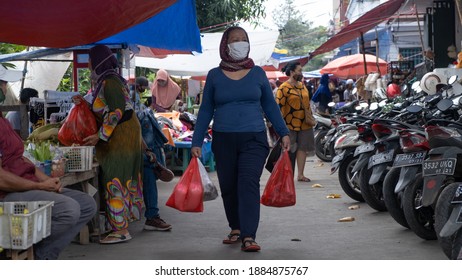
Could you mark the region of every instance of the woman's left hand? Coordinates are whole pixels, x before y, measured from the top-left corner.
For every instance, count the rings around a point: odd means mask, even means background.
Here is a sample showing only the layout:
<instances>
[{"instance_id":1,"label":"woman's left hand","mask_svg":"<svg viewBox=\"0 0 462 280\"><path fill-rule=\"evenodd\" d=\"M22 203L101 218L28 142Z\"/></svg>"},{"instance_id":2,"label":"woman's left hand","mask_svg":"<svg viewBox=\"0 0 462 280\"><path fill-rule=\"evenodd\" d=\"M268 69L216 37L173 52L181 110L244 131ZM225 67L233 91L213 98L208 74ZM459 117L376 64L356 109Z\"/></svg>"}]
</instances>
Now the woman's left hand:
<instances>
[{"instance_id":1,"label":"woman's left hand","mask_svg":"<svg viewBox=\"0 0 462 280\"><path fill-rule=\"evenodd\" d=\"M97 132L96 134L92 135L89 136L83 139L85 147L86 146L95 146L99 140L99 137Z\"/></svg>"},{"instance_id":2,"label":"woman's left hand","mask_svg":"<svg viewBox=\"0 0 462 280\"><path fill-rule=\"evenodd\" d=\"M282 149L283 151L287 151L290 150L290 137L287 135L282 138Z\"/></svg>"}]
</instances>

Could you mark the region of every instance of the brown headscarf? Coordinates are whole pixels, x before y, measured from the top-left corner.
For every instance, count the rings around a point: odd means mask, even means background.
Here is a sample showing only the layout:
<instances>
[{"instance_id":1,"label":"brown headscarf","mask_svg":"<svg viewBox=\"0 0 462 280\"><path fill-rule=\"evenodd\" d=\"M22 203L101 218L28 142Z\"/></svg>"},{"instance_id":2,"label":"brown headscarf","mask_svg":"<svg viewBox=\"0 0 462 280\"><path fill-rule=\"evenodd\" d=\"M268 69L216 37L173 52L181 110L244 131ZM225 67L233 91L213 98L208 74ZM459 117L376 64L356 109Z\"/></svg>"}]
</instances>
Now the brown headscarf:
<instances>
[{"instance_id":1,"label":"brown headscarf","mask_svg":"<svg viewBox=\"0 0 462 280\"><path fill-rule=\"evenodd\" d=\"M241 29L245 32L247 39L249 39L246 31L240 27L234 26L227 29L223 34L220 45L220 56L222 60L219 67L224 70L233 72L244 69L250 69L255 65L252 59L247 56L247 57L241 60L235 60L229 56L228 41L228 37L230 32L237 29Z\"/></svg>"}]
</instances>

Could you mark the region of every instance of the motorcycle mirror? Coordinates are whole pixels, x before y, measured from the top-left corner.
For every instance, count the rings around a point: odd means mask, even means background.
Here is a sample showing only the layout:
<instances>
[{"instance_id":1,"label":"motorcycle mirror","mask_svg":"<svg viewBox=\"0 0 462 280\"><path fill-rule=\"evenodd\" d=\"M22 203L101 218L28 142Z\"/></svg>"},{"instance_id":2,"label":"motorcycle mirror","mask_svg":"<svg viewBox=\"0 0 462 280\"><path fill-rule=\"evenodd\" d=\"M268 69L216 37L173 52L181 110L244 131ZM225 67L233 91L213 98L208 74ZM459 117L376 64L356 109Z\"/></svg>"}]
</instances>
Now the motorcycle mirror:
<instances>
[{"instance_id":1,"label":"motorcycle mirror","mask_svg":"<svg viewBox=\"0 0 462 280\"><path fill-rule=\"evenodd\" d=\"M457 75L452 75L454 76L449 77L448 82L449 85L451 85L455 83L457 81L458 77Z\"/></svg>"},{"instance_id":2,"label":"motorcycle mirror","mask_svg":"<svg viewBox=\"0 0 462 280\"><path fill-rule=\"evenodd\" d=\"M386 105L386 101L384 100L383 100L379 103L378 104L379 107L384 107Z\"/></svg>"},{"instance_id":3,"label":"motorcycle mirror","mask_svg":"<svg viewBox=\"0 0 462 280\"><path fill-rule=\"evenodd\" d=\"M354 89L353 87L352 94L356 94L358 90L357 90L356 86Z\"/></svg>"},{"instance_id":4,"label":"motorcycle mirror","mask_svg":"<svg viewBox=\"0 0 462 280\"><path fill-rule=\"evenodd\" d=\"M359 104L360 107L365 109L366 108L370 107L369 106L369 104L365 102L363 102Z\"/></svg>"},{"instance_id":5,"label":"motorcycle mirror","mask_svg":"<svg viewBox=\"0 0 462 280\"><path fill-rule=\"evenodd\" d=\"M422 107L418 105L411 105L407 107L406 110L411 113L419 113L422 109Z\"/></svg>"},{"instance_id":6,"label":"motorcycle mirror","mask_svg":"<svg viewBox=\"0 0 462 280\"><path fill-rule=\"evenodd\" d=\"M378 108L378 103L376 102L374 102L370 104L369 109L373 111L377 110Z\"/></svg>"},{"instance_id":7,"label":"motorcycle mirror","mask_svg":"<svg viewBox=\"0 0 462 280\"><path fill-rule=\"evenodd\" d=\"M329 102L328 105L328 107L332 107L330 108L335 107L335 102Z\"/></svg>"},{"instance_id":8,"label":"motorcycle mirror","mask_svg":"<svg viewBox=\"0 0 462 280\"><path fill-rule=\"evenodd\" d=\"M420 81L416 81L411 85L411 89L413 90L416 90L418 86L419 88L420 86Z\"/></svg>"},{"instance_id":9,"label":"motorcycle mirror","mask_svg":"<svg viewBox=\"0 0 462 280\"><path fill-rule=\"evenodd\" d=\"M452 100L448 99L443 99L439 101L436 106L437 106L438 109L443 112L449 109L453 104Z\"/></svg>"},{"instance_id":10,"label":"motorcycle mirror","mask_svg":"<svg viewBox=\"0 0 462 280\"><path fill-rule=\"evenodd\" d=\"M461 104L461 99L462 99L460 95L458 98L457 96L454 100L453 98L453 104L456 105Z\"/></svg>"},{"instance_id":11,"label":"motorcycle mirror","mask_svg":"<svg viewBox=\"0 0 462 280\"><path fill-rule=\"evenodd\" d=\"M400 87L401 93L402 93L406 91L408 87L406 84L404 84Z\"/></svg>"}]
</instances>

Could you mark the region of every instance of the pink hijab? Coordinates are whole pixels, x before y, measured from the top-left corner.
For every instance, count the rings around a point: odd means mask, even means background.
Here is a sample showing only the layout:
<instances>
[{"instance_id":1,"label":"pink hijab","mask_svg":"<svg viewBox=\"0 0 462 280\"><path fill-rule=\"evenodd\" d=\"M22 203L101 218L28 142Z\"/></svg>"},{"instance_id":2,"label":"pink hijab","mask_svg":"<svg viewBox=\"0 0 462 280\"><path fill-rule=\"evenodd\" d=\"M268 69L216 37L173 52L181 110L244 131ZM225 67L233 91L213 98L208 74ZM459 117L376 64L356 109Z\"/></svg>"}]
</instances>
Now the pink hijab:
<instances>
[{"instance_id":1,"label":"pink hijab","mask_svg":"<svg viewBox=\"0 0 462 280\"><path fill-rule=\"evenodd\" d=\"M168 109L173 105L179 94L181 89L169 76L167 71L163 69L159 69L155 80L151 89L152 95L156 99L156 103L163 108ZM158 80L167 80L167 84L164 88L158 84Z\"/></svg>"}]
</instances>

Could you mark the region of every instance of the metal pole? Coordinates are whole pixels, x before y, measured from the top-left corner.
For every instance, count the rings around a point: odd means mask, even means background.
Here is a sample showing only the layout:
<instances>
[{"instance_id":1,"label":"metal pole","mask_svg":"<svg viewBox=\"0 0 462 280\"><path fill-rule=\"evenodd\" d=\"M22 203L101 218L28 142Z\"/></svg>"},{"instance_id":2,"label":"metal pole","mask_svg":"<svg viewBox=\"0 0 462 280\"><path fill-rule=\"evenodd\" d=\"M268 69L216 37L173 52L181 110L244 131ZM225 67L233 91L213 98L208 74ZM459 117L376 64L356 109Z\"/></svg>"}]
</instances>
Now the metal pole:
<instances>
[{"instance_id":1,"label":"metal pole","mask_svg":"<svg viewBox=\"0 0 462 280\"><path fill-rule=\"evenodd\" d=\"M360 38L363 56L364 66L365 75L367 75L368 74L367 69L366 57L365 50L365 46L363 34L361 31L360 36L361 34Z\"/></svg>"},{"instance_id":2,"label":"metal pole","mask_svg":"<svg viewBox=\"0 0 462 280\"><path fill-rule=\"evenodd\" d=\"M21 88L20 90L22 91L24 87L25 79L27 71L27 61L24 62L23 73L23 79L21 81ZM27 47L26 50L28 52L30 48L31 47Z\"/></svg>"},{"instance_id":3,"label":"metal pole","mask_svg":"<svg viewBox=\"0 0 462 280\"><path fill-rule=\"evenodd\" d=\"M380 69L379 60L379 39L377 27L375 28L376 38L376 65L379 75L382 76Z\"/></svg>"},{"instance_id":4,"label":"metal pole","mask_svg":"<svg viewBox=\"0 0 462 280\"><path fill-rule=\"evenodd\" d=\"M425 61L425 49L423 40L422 35L421 27L420 23L419 14L416 6L414 3L414 8L416 12L416 17L418 25L419 32L419 36L421 43L422 52L423 61Z\"/></svg>"}]
</instances>

